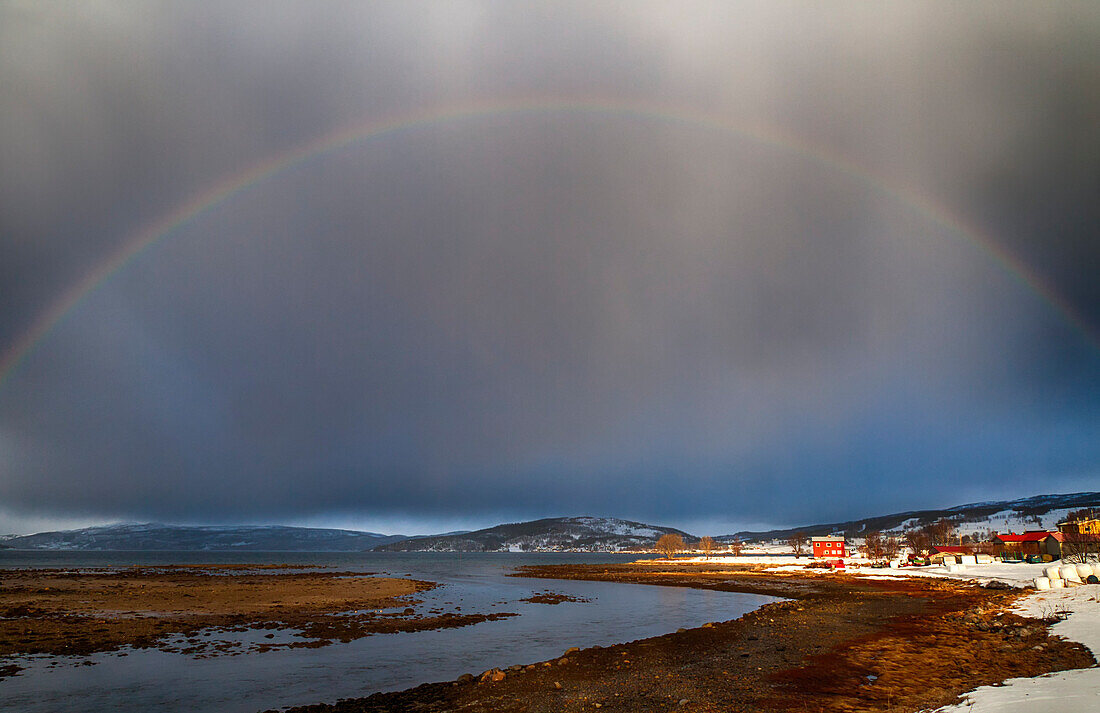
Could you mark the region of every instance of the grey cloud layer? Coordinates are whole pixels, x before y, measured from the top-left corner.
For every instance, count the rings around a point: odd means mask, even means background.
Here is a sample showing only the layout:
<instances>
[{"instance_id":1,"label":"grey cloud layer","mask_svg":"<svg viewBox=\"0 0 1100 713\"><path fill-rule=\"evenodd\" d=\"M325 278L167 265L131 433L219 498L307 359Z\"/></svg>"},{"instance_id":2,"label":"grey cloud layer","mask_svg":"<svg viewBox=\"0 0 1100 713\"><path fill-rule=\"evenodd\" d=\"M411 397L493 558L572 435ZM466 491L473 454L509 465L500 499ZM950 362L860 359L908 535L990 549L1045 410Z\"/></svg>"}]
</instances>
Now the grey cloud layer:
<instances>
[{"instance_id":1,"label":"grey cloud layer","mask_svg":"<svg viewBox=\"0 0 1100 713\"><path fill-rule=\"evenodd\" d=\"M333 511L540 514L584 512L661 519L751 519L786 502L783 520L912 505L960 479L974 495L1004 478L1026 493L1033 474L1074 484L1097 462L1097 351L981 249L895 195L891 186L915 185L1024 257L1096 322L1097 202L1086 200L1097 159L1095 8L1062 6L1002 18L990 7L932 11L707 5L672 13L664 6L455 4L336 6L326 15L292 4L85 6L77 17L61 6L11 4L0 24L0 78L17 90L0 94L1 338L10 344L44 306L136 229L221 177L334 128L421 107L496 97L605 95L722 112L735 124L773 126L851 158L888 183L877 187L807 156L700 126L611 114L503 115L424 126L315 160L265 181L182 228L115 276L60 325L0 394L0 497L11 509L156 519L284 519ZM813 491L822 474L861 495L823 503Z\"/></svg>"}]
</instances>

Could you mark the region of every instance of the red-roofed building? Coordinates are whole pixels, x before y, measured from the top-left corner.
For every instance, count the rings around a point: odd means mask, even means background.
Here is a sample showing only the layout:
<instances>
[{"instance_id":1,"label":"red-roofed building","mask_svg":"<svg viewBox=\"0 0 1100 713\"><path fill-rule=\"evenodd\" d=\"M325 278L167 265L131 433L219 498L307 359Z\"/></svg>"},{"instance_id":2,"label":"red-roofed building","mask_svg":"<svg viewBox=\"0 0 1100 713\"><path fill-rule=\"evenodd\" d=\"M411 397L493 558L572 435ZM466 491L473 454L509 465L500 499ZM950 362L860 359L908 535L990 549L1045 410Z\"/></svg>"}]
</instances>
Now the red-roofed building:
<instances>
[{"instance_id":1,"label":"red-roofed building","mask_svg":"<svg viewBox=\"0 0 1100 713\"><path fill-rule=\"evenodd\" d=\"M974 554L978 551L978 547L970 545L957 546L937 545L933 545L931 549L934 554L953 554L957 555L962 554Z\"/></svg>"},{"instance_id":2,"label":"red-roofed building","mask_svg":"<svg viewBox=\"0 0 1100 713\"><path fill-rule=\"evenodd\" d=\"M1028 531L1022 534L1011 533L994 535L993 542L999 554L1010 553L1016 553L1024 555L1039 555L1048 554L1055 558L1061 558L1061 544L1065 538L1064 533L1044 531Z\"/></svg>"}]
</instances>

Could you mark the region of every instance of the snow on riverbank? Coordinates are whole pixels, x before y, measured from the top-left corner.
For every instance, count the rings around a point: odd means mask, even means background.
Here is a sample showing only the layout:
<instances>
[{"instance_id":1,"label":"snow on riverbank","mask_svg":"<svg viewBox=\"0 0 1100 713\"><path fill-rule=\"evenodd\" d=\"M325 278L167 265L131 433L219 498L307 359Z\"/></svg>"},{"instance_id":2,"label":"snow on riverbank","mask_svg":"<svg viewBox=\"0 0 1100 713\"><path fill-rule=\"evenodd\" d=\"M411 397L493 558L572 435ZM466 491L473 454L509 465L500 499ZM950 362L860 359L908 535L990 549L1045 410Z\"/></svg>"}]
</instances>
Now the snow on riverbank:
<instances>
[{"instance_id":1,"label":"snow on riverbank","mask_svg":"<svg viewBox=\"0 0 1100 713\"><path fill-rule=\"evenodd\" d=\"M1100 668L1095 667L1054 673L1039 677L1010 679L1002 685L981 687L966 695L962 703L938 709L939 713L1028 713L1045 709L1083 712L1100 710ZM1036 591L1020 599L1015 610L1022 615L1040 618L1063 615L1067 618L1051 627L1052 633L1086 645L1095 657L1100 658L1100 585L1087 585L1060 590Z\"/></svg>"},{"instance_id":2,"label":"snow on riverbank","mask_svg":"<svg viewBox=\"0 0 1100 713\"><path fill-rule=\"evenodd\" d=\"M998 580L1017 587L1033 586L1034 578L1044 576L1044 571L1051 563L1002 563L944 566L904 567L895 568L871 567L865 558L845 558L846 568L840 571L850 575L886 579L894 579L904 577L941 577L983 583ZM765 572L791 573L795 572L822 573L828 570L811 567L811 563L820 561L810 557L796 558L792 555L755 555L751 556L722 556L679 558L675 560L675 564L740 565L765 565ZM669 560L654 559L637 562L641 564L667 565Z\"/></svg>"}]
</instances>

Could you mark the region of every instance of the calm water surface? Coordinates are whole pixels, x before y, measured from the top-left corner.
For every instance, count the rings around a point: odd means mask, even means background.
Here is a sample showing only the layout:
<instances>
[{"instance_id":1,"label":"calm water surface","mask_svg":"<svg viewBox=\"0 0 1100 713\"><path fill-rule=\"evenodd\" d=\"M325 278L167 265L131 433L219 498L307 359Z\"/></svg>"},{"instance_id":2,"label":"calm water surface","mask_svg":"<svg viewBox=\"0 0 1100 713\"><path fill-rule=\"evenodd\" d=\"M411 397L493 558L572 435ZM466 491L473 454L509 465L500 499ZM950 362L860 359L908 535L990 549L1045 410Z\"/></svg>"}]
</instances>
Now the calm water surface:
<instances>
[{"instance_id":1,"label":"calm water surface","mask_svg":"<svg viewBox=\"0 0 1100 713\"><path fill-rule=\"evenodd\" d=\"M284 563L323 566L432 580L444 586L416 596L425 602L416 609L461 607L462 612L517 612L520 616L458 629L370 636L347 644L205 659L154 651L97 654L86 658L46 657L20 660L28 669L15 677L0 680L0 711L57 713L96 710L246 712L367 695L376 691L401 689L429 681L450 680L464 673L548 659L573 646L605 645L658 635L716 620L728 620L776 599L767 596L629 584L523 579L504 576L516 566L527 564L624 562L637 558L633 555L527 554L152 552L0 552L0 567L80 567L220 563ZM589 603L535 604L518 601L545 589L589 599ZM88 659L94 666L79 665Z\"/></svg>"}]
</instances>

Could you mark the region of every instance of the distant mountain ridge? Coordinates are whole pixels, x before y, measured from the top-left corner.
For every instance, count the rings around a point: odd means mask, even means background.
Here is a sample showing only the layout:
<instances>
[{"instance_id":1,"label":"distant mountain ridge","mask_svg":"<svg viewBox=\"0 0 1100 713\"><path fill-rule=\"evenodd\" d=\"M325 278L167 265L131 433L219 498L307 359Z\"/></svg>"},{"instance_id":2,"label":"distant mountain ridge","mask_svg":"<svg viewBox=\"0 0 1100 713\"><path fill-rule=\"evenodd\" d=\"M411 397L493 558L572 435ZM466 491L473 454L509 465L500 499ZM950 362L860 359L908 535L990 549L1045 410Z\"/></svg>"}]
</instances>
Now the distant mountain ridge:
<instances>
[{"instance_id":1,"label":"distant mountain ridge","mask_svg":"<svg viewBox=\"0 0 1100 713\"><path fill-rule=\"evenodd\" d=\"M615 551L651 547L662 534L679 534L689 545L699 538L680 530L613 518L563 517L505 524L479 530L413 537L348 530L278 526L189 526L152 523L111 525L17 536L0 536L0 549L105 551L110 550L355 552L371 550L385 552L433 551L452 552L533 551ZM898 533L945 517L957 523L959 533L1051 528L1071 510L1100 507L1100 491L1068 494L1041 495L1013 500L974 503L935 510L910 511L853 520L763 531L744 531L714 538L722 543L737 538L744 542L783 540L800 531L808 536L838 534L857 538L870 531Z\"/></svg>"},{"instance_id":2,"label":"distant mountain ridge","mask_svg":"<svg viewBox=\"0 0 1100 713\"><path fill-rule=\"evenodd\" d=\"M80 550L95 551L118 550L217 551L321 551L348 552L368 550L380 544L405 539L406 535L387 535L349 530L278 526L188 526L145 523L112 525L0 538L0 545L16 549L47 550Z\"/></svg>"},{"instance_id":3,"label":"distant mountain ridge","mask_svg":"<svg viewBox=\"0 0 1100 713\"><path fill-rule=\"evenodd\" d=\"M699 539L680 530L613 518L577 517L561 517L505 524L457 535L417 537L374 547L374 551L433 551L453 552L532 551L615 551L652 546L663 534L677 534L689 542Z\"/></svg>"},{"instance_id":4,"label":"distant mountain ridge","mask_svg":"<svg viewBox=\"0 0 1100 713\"><path fill-rule=\"evenodd\" d=\"M886 532L918 527L943 518L954 520L964 529L980 529L980 525L988 524L992 530L999 526L1006 530L1011 527L1039 529L1051 527L1069 510L1100 506L1100 492L1080 492L1082 493L1041 495L1007 501L992 501L966 504L944 509L911 511L834 523L828 523L764 531L745 531L714 538L723 543L736 538L748 543L788 538L798 532L810 536L824 536L834 534L844 534L850 537L873 531Z\"/></svg>"}]
</instances>

